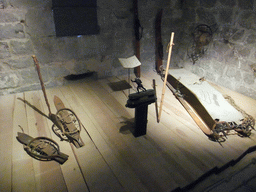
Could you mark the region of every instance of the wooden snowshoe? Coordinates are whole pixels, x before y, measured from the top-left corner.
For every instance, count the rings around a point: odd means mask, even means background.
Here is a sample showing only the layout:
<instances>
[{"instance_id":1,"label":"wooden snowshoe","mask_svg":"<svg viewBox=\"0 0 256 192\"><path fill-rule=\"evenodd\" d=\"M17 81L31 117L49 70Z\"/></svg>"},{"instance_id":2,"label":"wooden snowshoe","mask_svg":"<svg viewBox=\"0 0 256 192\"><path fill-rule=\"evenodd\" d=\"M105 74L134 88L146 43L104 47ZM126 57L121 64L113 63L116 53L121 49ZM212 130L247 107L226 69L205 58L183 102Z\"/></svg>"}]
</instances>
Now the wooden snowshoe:
<instances>
[{"instance_id":1,"label":"wooden snowshoe","mask_svg":"<svg viewBox=\"0 0 256 192\"><path fill-rule=\"evenodd\" d=\"M69 156L61 152L60 153L59 146L56 142L49 138L45 137L38 137L34 138L24 133L18 132L17 140L24 145L24 150L32 157L38 160L45 161L49 161L54 160L59 163L62 164L66 162Z\"/></svg>"},{"instance_id":2,"label":"wooden snowshoe","mask_svg":"<svg viewBox=\"0 0 256 192\"><path fill-rule=\"evenodd\" d=\"M84 146L84 144L80 136L81 126L81 124L78 118L75 113L71 110L65 107L63 103L58 96L54 96L54 102L55 106L58 111L57 111L56 115L59 121L60 123L61 121L62 126L57 126L55 123L52 128L52 129L57 136L60 137L61 140L65 140L70 142L74 144L76 148L78 148Z\"/></svg>"}]
</instances>

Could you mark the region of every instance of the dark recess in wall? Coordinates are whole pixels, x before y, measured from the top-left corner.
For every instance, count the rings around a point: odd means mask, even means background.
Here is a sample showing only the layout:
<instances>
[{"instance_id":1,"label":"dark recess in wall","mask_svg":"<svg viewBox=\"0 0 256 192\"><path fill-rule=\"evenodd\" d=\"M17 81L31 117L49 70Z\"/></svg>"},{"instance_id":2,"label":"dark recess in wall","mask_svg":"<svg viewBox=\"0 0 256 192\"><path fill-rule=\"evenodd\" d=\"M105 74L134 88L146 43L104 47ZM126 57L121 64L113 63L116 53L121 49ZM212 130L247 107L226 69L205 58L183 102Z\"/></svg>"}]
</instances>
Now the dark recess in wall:
<instances>
[{"instance_id":1,"label":"dark recess in wall","mask_svg":"<svg viewBox=\"0 0 256 192\"><path fill-rule=\"evenodd\" d=\"M55 25L56 36L59 37L67 36L88 35L94 35L99 33L99 28L97 20L97 1L95 0L78 0L72 1L62 0L53 0L52 5L54 19Z\"/></svg>"}]
</instances>

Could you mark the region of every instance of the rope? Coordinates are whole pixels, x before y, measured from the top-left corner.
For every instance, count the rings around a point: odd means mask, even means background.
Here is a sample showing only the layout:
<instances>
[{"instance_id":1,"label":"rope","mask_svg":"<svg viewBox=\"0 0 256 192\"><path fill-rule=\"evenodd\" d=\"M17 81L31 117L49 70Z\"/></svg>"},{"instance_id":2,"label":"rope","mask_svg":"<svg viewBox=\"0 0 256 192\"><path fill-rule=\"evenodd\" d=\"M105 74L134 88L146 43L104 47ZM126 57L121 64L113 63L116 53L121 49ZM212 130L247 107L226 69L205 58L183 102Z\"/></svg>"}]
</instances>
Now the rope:
<instances>
[{"instance_id":1,"label":"rope","mask_svg":"<svg viewBox=\"0 0 256 192\"><path fill-rule=\"evenodd\" d=\"M237 105L232 97L227 95L224 95L224 98L237 110L242 113L242 115L246 118L244 119L242 125L245 121L249 121L251 122L253 127L254 127L255 123L255 119L250 115L247 113Z\"/></svg>"}]
</instances>

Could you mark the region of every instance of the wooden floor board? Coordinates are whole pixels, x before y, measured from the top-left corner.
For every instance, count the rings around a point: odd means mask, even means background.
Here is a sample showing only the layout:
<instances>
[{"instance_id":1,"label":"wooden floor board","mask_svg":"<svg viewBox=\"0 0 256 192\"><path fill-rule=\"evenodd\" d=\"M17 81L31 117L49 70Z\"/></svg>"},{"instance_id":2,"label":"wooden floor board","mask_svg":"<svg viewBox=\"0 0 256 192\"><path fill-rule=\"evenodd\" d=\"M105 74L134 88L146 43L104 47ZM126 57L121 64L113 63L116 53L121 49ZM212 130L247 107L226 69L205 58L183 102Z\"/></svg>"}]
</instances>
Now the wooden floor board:
<instances>
[{"instance_id":1,"label":"wooden floor board","mask_svg":"<svg viewBox=\"0 0 256 192\"><path fill-rule=\"evenodd\" d=\"M60 147L60 151L63 152L69 156L68 161L64 163L61 167L61 168L65 181L68 191L88 191L88 189L87 184L79 166L77 157L74 151L74 146L70 143L65 141L61 141L61 140L58 136L53 133L51 135L53 140L57 142L59 142L58 143ZM47 90L48 100L51 107L51 109L52 113L56 114L57 111L54 105L53 99L55 95L56 95L61 98L63 102L65 102L64 97L61 92L58 88L53 88L55 89L51 89ZM51 121L47 121L49 129L50 128L51 128L53 124ZM44 110L47 111L48 109L46 105L46 104L42 106L44 106Z\"/></svg>"},{"instance_id":2,"label":"wooden floor board","mask_svg":"<svg viewBox=\"0 0 256 192\"><path fill-rule=\"evenodd\" d=\"M129 181L122 172L120 172L120 169L116 169L116 167L122 168L123 169L127 171L127 176L131 175L130 174L126 167L123 167L123 165L119 163L111 145L109 147L109 143L108 141L106 142L104 138L105 137L106 139L106 136L101 137L101 135L106 135L100 130L102 127L102 122L104 125L104 121L99 121L95 120L96 116L91 109L86 107L88 105L83 105L83 108L79 110L81 110L81 115L85 113L89 113L90 119L87 115L87 117L82 116L81 118L82 122L84 120L85 124L84 122L85 127L90 134L95 143L97 143L98 149L101 150L101 154L103 155L104 159L113 170L114 173L120 177L120 183L122 183L122 186L127 187L131 189L131 185L136 192L137 185L138 187L139 185L140 184L134 181L133 182L133 183L129 185L126 181L128 180ZM89 99L90 97L94 97L87 92L89 91L83 92L79 92L78 89L75 93L79 95L79 102L76 104L82 103L83 98ZM106 155L111 152L112 154L113 152L113 156ZM78 110L79 106L77 106L74 110ZM100 112L96 111L95 114L100 114ZM132 177L133 179L135 175L133 173ZM93 122L87 122L90 121L93 120ZM123 178L120 176L123 175ZM142 189L138 188L141 189L137 191L139 191ZM90 158L90 156L87 157ZM69 100L71 99L70 97ZM89 103L91 102L90 100ZM97 106L99 105L94 105ZM99 131L98 133L96 132Z\"/></svg>"},{"instance_id":3,"label":"wooden floor board","mask_svg":"<svg viewBox=\"0 0 256 192\"><path fill-rule=\"evenodd\" d=\"M33 159L33 163L35 174L37 191L67 191L67 189L60 166L57 162L53 161L46 162L44 161L40 161ZM27 107L28 124L29 134L31 136L35 138L36 137L42 136L46 137L51 138L51 134L50 129L46 121L50 121L44 117L30 107ZM44 113L48 115L49 112L44 110L43 104L45 106L45 102L40 95L43 93L37 91L33 91L31 92L27 92L25 98L27 101ZM57 185L55 184L58 183Z\"/></svg>"},{"instance_id":4,"label":"wooden floor board","mask_svg":"<svg viewBox=\"0 0 256 192\"><path fill-rule=\"evenodd\" d=\"M83 173L85 178L88 183L88 186L95 191L99 190L103 190L107 188L112 188L112 190L121 191L122 189L121 185L119 183L113 174L109 166L106 162L98 148L95 145L94 141L92 141L90 137L92 137L90 133L90 130L94 128L94 124L92 123L90 118L86 115L83 115L86 113L81 106L80 102L79 102L78 98L74 97L69 97L68 95L64 95L66 100L73 103L73 109L71 108L78 116L82 123L85 127L86 131L82 129L81 134L82 140L85 140L85 146L80 149L75 149L76 156L78 157L80 166L82 167ZM95 181L98 176L98 175L102 175L102 181L99 185L95 185ZM62 92L65 92L65 89L62 89ZM101 169L96 168L101 166ZM85 132L88 131L89 135ZM104 140L101 141L104 142ZM90 127L91 129L88 128ZM86 151L84 150L87 149ZM94 174L97 173L96 175ZM112 187L115 186L114 188Z\"/></svg>"},{"instance_id":5,"label":"wooden floor board","mask_svg":"<svg viewBox=\"0 0 256 192\"><path fill-rule=\"evenodd\" d=\"M133 149L137 149L136 153L138 154L145 155L137 158L146 159L151 161L151 162L155 161L159 162L161 156L155 156L154 159L151 159L146 150L140 151L137 150L142 148L139 142L138 142L132 137L123 136L119 134L120 135L116 137L121 137L125 140L122 142L127 142L134 145ZM105 103L106 107L107 106L109 105L107 104L112 102L110 101L115 99L111 97L112 96L107 94L103 87L97 86L97 89L95 85L96 84L91 84L91 90L94 90L94 92L99 94L99 99L100 97L103 101L101 102ZM116 114L124 116L127 116L127 112L124 110L119 110L123 108L119 107L118 109L118 105L116 101L115 103L114 108L110 109L113 113L112 119L112 122L114 122L114 124L118 124L118 119L114 116L116 116ZM164 175L165 171L164 169L161 169L161 165L157 163L156 164L154 167L155 171L151 173L153 173L156 175L158 172ZM141 165L142 167L146 165L148 163L142 161L143 165ZM157 185L157 183L155 183L154 186L155 188ZM157 180L158 177L157 176L155 180ZM112 107L114 106L112 105L111 105ZM141 161L140 159L138 160Z\"/></svg>"},{"instance_id":6,"label":"wooden floor board","mask_svg":"<svg viewBox=\"0 0 256 192\"><path fill-rule=\"evenodd\" d=\"M150 118L149 121L150 121L149 124L152 125L154 126L152 127L157 127L157 124L155 123L156 121L154 119ZM166 159L163 161L164 160L160 160L160 157L158 161L159 163L159 164L163 165L167 163L164 163L164 162ZM121 92L119 92L119 98L121 97L125 97L125 95ZM156 132L154 131L158 132L161 132L161 130L154 129L153 131ZM145 144L145 146L152 146L150 145L152 144L149 143ZM187 158L181 157L183 158L179 158L181 159L183 159L178 161L181 161L183 160ZM153 150L154 151L153 153L157 154L158 151ZM190 168L193 169L193 165L190 165ZM168 168L166 169L166 168L165 166L164 170L167 170L168 170ZM117 97L118 92L117 94L116 92L115 96ZM124 101L125 100L120 99L120 101ZM148 127L148 131L150 128L151 127ZM161 154L162 158L161 159L163 159L163 157ZM179 153L180 155L180 151L179 149ZM169 164L168 164L169 166L171 165ZM152 151L152 149L150 150ZM124 106L124 103L123 104ZM169 138L170 140L170 137ZM173 149L173 146L172 147Z\"/></svg>"},{"instance_id":7,"label":"wooden floor board","mask_svg":"<svg viewBox=\"0 0 256 192\"><path fill-rule=\"evenodd\" d=\"M130 152L129 147L126 143L125 139L119 134L119 130L117 126L113 123L116 119L112 112L110 111L108 107L104 106L102 102L96 95L91 92L94 96L92 97L96 98L97 97L99 99L96 99L93 103L92 101L88 102L86 106L88 106L87 110L88 110L94 115L92 115L100 126L99 129L101 129L104 133L106 135L109 137L112 143L112 146L114 146L119 149L122 153L122 155L125 155L125 158L129 159L133 156L127 152ZM91 91L87 90L81 94L85 96L83 97L89 97L91 96L87 94ZM135 138L129 137L133 140ZM138 150L135 147L134 150ZM106 111L105 112L105 113L102 112ZM111 119L112 121L109 120Z\"/></svg>"},{"instance_id":8,"label":"wooden floor board","mask_svg":"<svg viewBox=\"0 0 256 192\"><path fill-rule=\"evenodd\" d=\"M166 89L161 120L157 124L155 105L151 104L148 108L147 134L136 139L130 130L134 127L135 110L125 107L127 100L128 94L136 92L135 86L130 82L133 87L129 90L113 91L109 84L123 80L129 81L126 76L95 80L90 78L73 82L64 86L46 89L52 113L57 113L53 101L54 95L58 96L63 102L66 107L74 111L83 125L80 136L84 143L84 147L78 148L65 141L61 141L53 132L51 121L17 98L20 97L24 99L47 115L49 112L41 90L22 93L0 97L0 111L1 115L0 136L0 150L1 166L0 191L86 191L95 192L102 191L106 192L115 191L139 191L171 191L176 188L185 186L194 181L208 171L216 167L220 167L239 156L250 147L255 145L256 137L254 130L250 138L242 138L232 134L221 145L208 139L175 97L172 92ZM16 140L17 132L22 132L20 125L25 133L33 137L44 136L51 138L59 144L61 152L69 155L68 160L62 165L54 161L44 162L32 158L24 151L23 146ZM218 90L231 96L240 107L256 118L256 101L226 89L217 86ZM152 89L152 79L156 80L157 101L160 103L163 82L158 74L151 72L144 72L141 77L145 89Z\"/></svg>"},{"instance_id":9,"label":"wooden floor board","mask_svg":"<svg viewBox=\"0 0 256 192\"><path fill-rule=\"evenodd\" d=\"M183 136L187 134L185 138L182 138L181 136L174 132L169 131L169 137L167 137L166 141L170 140L173 142L167 144L172 147L165 151L176 151L177 154L186 154L181 157L179 156L176 157L176 165L180 163L183 165L187 165L188 169L187 171L182 170L182 173L190 173L194 170L202 170L197 172L197 174L193 174L190 178L190 180L193 180L193 176L197 177L204 172L213 168L216 166L220 165L229 160L228 158L224 159L220 159L219 157L221 154L222 149L219 150L218 153L213 153L209 152L209 149L214 149L214 151L217 151L217 148L223 148L217 143L210 142L201 131L200 129L192 125L193 121L188 115L187 118L192 122L182 122L182 117L176 115L172 121L178 121L175 119L179 118L179 122L174 123L170 121L164 124L172 130L174 127L170 126L173 124L181 125L181 123L186 125L188 128L193 127L191 129L183 130L178 129L180 126L175 126L175 130L179 130L178 133ZM156 131L152 131L152 134L150 134L150 127L157 127L156 122L155 125L153 120L148 127L148 136L156 135L159 132L161 132L161 130ZM177 148L172 138L173 136L176 141L177 145L182 141L183 145ZM149 115L155 118L155 110L149 110ZM201 144L202 140L205 140L206 146ZM119 98L123 94L119 91ZM112 92L116 97L118 93ZM150 84L144 84L148 87L150 87ZM119 100L121 101L125 101L125 98ZM170 119L170 117L167 117L163 119ZM175 99L173 96L172 98L175 103ZM195 146L195 142L199 144ZM223 155L227 152L223 151ZM184 163L188 160L189 163ZM192 129L194 129L198 129L196 131ZM186 138L190 136L190 139ZM183 110L184 115L185 110ZM232 155L231 157L230 161L232 159ZM191 161L193 163L191 166ZM169 99L167 96L167 100ZM173 160L171 163L173 164ZM182 109L179 110L182 111ZM198 136L201 135L201 137ZM185 174L188 175L190 174Z\"/></svg>"},{"instance_id":10,"label":"wooden floor board","mask_svg":"<svg viewBox=\"0 0 256 192\"><path fill-rule=\"evenodd\" d=\"M24 99L25 94L21 93L18 94L16 94L13 116L13 134L12 163L13 168L12 169L12 190L15 191L36 191L35 178L35 173L33 167L33 161L31 157L27 155L28 154L24 151L23 146L16 138L18 132L23 132L28 134L28 125L26 113L26 104L16 98L20 98Z\"/></svg>"},{"instance_id":11,"label":"wooden floor board","mask_svg":"<svg viewBox=\"0 0 256 192\"><path fill-rule=\"evenodd\" d=\"M0 99L0 122L1 120L0 129L0 160L1 164L0 169L0 191L10 191L12 187L12 180L11 176L12 172L12 154L13 132L13 114L15 95L10 95L8 96L2 96Z\"/></svg>"}]
</instances>

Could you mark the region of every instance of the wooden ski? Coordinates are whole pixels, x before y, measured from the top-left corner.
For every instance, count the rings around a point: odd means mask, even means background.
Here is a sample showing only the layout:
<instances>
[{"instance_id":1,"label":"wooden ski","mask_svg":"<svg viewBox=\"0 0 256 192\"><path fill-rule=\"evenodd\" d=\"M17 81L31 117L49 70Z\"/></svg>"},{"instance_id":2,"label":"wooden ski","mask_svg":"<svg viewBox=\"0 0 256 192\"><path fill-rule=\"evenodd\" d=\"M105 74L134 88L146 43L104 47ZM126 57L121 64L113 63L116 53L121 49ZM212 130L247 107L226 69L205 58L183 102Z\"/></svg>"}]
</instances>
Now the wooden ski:
<instances>
[{"instance_id":1,"label":"wooden ski","mask_svg":"<svg viewBox=\"0 0 256 192\"><path fill-rule=\"evenodd\" d=\"M138 16L138 0L133 0L133 4L134 18L134 24L135 40L135 54L138 59L139 61L140 59L140 40L142 37L143 28L141 26ZM136 77L140 77L141 73L140 66L134 68L134 72Z\"/></svg>"},{"instance_id":2,"label":"wooden ski","mask_svg":"<svg viewBox=\"0 0 256 192\"><path fill-rule=\"evenodd\" d=\"M156 67L155 65L157 73L160 73L160 67L162 66L163 54L163 48L161 34L161 24L163 9L159 10L156 16L155 23L155 61Z\"/></svg>"}]
</instances>

